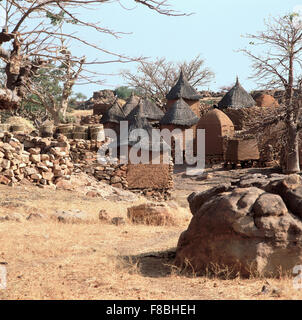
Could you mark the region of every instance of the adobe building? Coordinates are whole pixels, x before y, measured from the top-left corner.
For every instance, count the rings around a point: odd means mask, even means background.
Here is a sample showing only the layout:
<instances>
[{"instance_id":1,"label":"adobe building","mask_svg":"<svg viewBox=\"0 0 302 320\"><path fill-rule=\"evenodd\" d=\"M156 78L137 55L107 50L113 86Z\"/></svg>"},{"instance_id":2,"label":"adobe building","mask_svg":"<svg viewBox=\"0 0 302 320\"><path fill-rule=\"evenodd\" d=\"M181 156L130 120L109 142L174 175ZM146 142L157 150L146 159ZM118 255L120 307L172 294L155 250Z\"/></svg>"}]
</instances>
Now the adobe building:
<instances>
[{"instance_id":1,"label":"adobe building","mask_svg":"<svg viewBox=\"0 0 302 320\"><path fill-rule=\"evenodd\" d=\"M151 124L158 123L163 118L164 114L164 112L153 102L146 98L144 98L142 102L143 111L144 115Z\"/></svg>"},{"instance_id":2,"label":"adobe building","mask_svg":"<svg viewBox=\"0 0 302 320\"><path fill-rule=\"evenodd\" d=\"M213 109L205 114L198 122L196 128L205 130L205 153L207 162L213 162L215 159L215 162L223 161L223 157L226 147L226 143L225 138L232 138L234 134L234 126L230 118L222 111L217 109ZM195 149L197 146L197 142L195 139Z\"/></svg>"},{"instance_id":3,"label":"adobe building","mask_svg":"<svg viewBox=\"0 0 302 320\"><path fill-rule=\"evenodd\" d=\"M165 193L173 187L173 165L170 160L169 156L170 150L169 146L161 139L157 144L152 145L152 126L148 121L144 113L143 101L140 101L139 105L135 108L127 118L128 122L128 135L130 138L131 132L135 129L144 129L148 136L147 139L135 139L135 141L130 141L126 140L126 137L120 137L120 141L118 144L118 154L120 154L121 147L128 144L128 159L126 180L127 178L128 189L143 190L149 190L150 192L156 190L161 193ZM149 154L149 163L131 163L131 157L130 159L131 152L137 153L140 157L142 149ZM152 158L152 151L156 151L158 164L152 164ZM166 159L169 159L169 163L164 163Z\"/></svg>"},{"instance_id":4,"label":"adobe building","mask_svg":"<svg viewBox=\"0 0 302 320\"><path fill-rule=\"evenodd\" d=\"M93 105L93 115L103 115L113 104L115 100L115 97L113 91L109 90L99 90L101 91L94 92L93 95L92 99L90 99L90 103L94 104Z\"/></svg>"},{"instance_id":5,"label":"adobe building","mask_svg":"<svg viewBox=\"0 0 302 320\"><path fill-rule=\"evenodd\" d=\"M244 113L247 109L252 107L256 105L256 103L252 96L243 88L239 82L238 76L236 82L236 83L223 97L218 104L218 109L222 110L232 121L235 127L235 130L241 130L243 127L243 123L245 114Z\"/></svg>"},{"instance_id":6,"label":"adobe building","mask_svg":"<svg viewBox=\"0 0 302 320\"><path fill-rule=\"evenodd\" d=\"M104 129L113 129L116 133L118 136L120 133L120 121L125 120L125 115L123 111L123 108L119 105L117 101L105 112L105 113L99 122L104 125Z\"/></svg>"},{"instance_id":7,"label":"adobe building","mask_svg":"<svg viewBox=\"0 0 302 320\"><path fill-rule=\"evenodd\" d=\"M167 95L166 94L167 104L167 110L178 100L182 98L190 107L191 109L199 119L200 115L200 104L199 100L200 100L202 96L190 85L183 72L183 70L181 70L179 78L177 82L174 87L173 86Z\"/></svg>"},{"instance_id":8,"label":"adobe building","mask_svg":"<svg viewBox=\"0 0 302 320\"><path fill-rule=\"evenodd\" d=\"M160 129L167 129L171 131L175 129L181 129L183 136L183 147L185 147L185 129L191 128L194 130L193 135L193 140L195 137L196 131L195 129L199 119L196 115L191 109L189 105L181 98L174 102L166 112L164 116L160 121ZM172 147L172 153L174 153Z\"/></svg>"}]
</instances>

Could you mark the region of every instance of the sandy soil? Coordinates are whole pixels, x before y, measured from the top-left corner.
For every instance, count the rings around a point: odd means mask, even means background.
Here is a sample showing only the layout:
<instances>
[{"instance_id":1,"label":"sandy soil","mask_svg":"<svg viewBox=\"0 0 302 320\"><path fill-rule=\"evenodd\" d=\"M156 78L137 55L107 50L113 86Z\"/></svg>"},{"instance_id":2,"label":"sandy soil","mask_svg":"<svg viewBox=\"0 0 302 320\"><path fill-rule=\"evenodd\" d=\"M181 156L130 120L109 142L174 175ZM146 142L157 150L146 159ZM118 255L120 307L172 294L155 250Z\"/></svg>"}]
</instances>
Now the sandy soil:
<instances>
[{"instance_id":1,"label":"sandy soil","mask_svg":"<svg viewBox=\"0 0 302 320\"><path fill-rule=\"evenodd\" d=\"M105 209L111 217L118 216L126 217L126 208L136 203L101 200L97 198L90 198L73 192L42 189L33 186L13 187L0 186L0 214L20 214L21 221L10 221L0 222L0 264L7 267L7 290L0 290L0 299L155 299L279 299L302 299L301 291L294 290L291 276L280 279L223 279L219 277L220 269L215 276L196 277L193 271L183 275L173 265L175 250L180 233L185 230L190 220L190 215L185 197L194 190L202 190L224 179L231 179L244 172L217 171L212 181L183 177L183 168L176 168L174 200L182 206L181 217L177 226L156 226L134 225L127 221L125 225L118 226L98 221L98 213L100 209ZM62 223L50 218L57 209L79 209L85 211L91 219L77 223ZM263 286L268 285L278 288L265 294L261 292ZM40 213L43 217L30 220L25 219L31 213Z\"/></svg>"}]
</instances>

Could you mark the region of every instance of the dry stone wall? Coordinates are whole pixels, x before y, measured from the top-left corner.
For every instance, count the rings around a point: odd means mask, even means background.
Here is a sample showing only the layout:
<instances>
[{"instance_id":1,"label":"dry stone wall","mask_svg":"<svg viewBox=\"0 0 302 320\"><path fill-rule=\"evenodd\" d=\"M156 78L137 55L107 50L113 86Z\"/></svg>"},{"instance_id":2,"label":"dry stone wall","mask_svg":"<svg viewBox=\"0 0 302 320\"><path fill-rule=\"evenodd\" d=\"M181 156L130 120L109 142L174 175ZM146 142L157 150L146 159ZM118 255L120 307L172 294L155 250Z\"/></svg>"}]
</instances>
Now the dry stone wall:
<instances>
[{"instance_id":1,"label":"dry stone wall","mask_svg":"<svg viewBox=\"0 0 302 320\"><path fill-rule=\"evenodd\" d=\"M94 177L98 180L109 184L115 187L139 193L157 199L168 199L170 195L170 191L173 185L172 176L173 168L173 164L168 165L168 173L163 184L159 186L153 184L140 186L136 188L129 188L127 176L129 169L128 165L116 163L100 164L97 160L97 152L101 144L95 140L72 139L68 139L63 134L59 134L56 139L50 138L35 137L25 134L13 134L9 132L0 132L0 183L10 185L21 182L25 183L27 182L39 185L57 185L61 183L65 180L69 180L72 174L82 172ZM143 174L151 175L154 169L145 165Z\"/></svg>"}]
</instances>

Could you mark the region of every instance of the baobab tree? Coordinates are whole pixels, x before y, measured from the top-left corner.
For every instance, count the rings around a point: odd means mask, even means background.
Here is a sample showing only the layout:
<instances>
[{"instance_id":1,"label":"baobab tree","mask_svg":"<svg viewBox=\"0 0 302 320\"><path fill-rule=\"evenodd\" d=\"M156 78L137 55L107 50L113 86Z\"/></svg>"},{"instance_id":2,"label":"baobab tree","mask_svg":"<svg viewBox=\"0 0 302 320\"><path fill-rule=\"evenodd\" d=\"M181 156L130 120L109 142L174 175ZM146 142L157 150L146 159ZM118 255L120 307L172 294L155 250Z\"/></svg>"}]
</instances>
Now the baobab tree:
<instances>
[{"instance_id":1,"label":"baobab tree","mask_svg":"<svg viewBox=\"0 0 302 320\"><path fill-rule=\"evenodd\" d=\"M279 120L283 120L286 124L287 131L286 136L286 173L294 173L300 171L299 158L299 132L302 128L301 123L301 111L300 94L301 90L302 42L302 24L298 13L293 13L284 16L270 19L265 22L265 30L254 35L250 34L246 36L250 41L250 45L254 47L258 46L264 48L263 54L257 54L248 49L241 50L253 61L253 65L254 73L252 77L258 80L259 85L264 86L269 89L276 88L283 88L284 92L284 113L279 115Z\"/></svg>"},{"instance_id":2,"label":"baobab tree","mask_svg":"<svg viewBox=\"0 0 302 320\"><path fill-rule=\"evenodd\" d=\"M121 73L128 83L128 85L138 89L151 99L157 102L158 105L162 107L165 103L165 98L170 90L175 84L179 76L180 69L182 69L189 83L194 87L203 86L209 83L214 78L214 73L206 67L204 65L204 60L198 55L191 60L179 62L178 63L169 61L165 58L158 58L154 61L139 61L136 74L128 70L123 70Z\"/></svg>"},{"instance_id":3,"label":"baobab tree","mask_svg":"<svg viewBox=\"0 0 302 320\"><path fill-rule=\"evenodd\" d=\"M103 4L115 2L119 3L119 0L21 0L5 0L0 2L1 10L5 13L3 29L0 33L0 59L4 66L6 78L4 87L0 89L0 109L19 108L21 102L32 89L31 79L37 74L39 69L47 65L57 63L66 64L66 60L73 65L73 69L80 70L81 74L86 67L91 77L97 75L88 70L89 66L103 63L137 61L143 57L129 57L109 51L92 42L86 41L76 33L82 28L90 29L98 34L96 38L102 34L108 34L116 38L123 34L104 27L98 22L88 17L89 11L85 9L92 9L99 12ZM107 55L108 59L89 61L83 57L76 58L71 55L67 59L66 54L62 53L62 38L93 48L100 53ZM132 0L138 5L145 6L152 10L164 15L184 15L171 9L167 1L147 0ZM72 25L72 32L64 31L67 24ZM70 92L71 79L65 91Z\"/></svg>"}]
</instances>

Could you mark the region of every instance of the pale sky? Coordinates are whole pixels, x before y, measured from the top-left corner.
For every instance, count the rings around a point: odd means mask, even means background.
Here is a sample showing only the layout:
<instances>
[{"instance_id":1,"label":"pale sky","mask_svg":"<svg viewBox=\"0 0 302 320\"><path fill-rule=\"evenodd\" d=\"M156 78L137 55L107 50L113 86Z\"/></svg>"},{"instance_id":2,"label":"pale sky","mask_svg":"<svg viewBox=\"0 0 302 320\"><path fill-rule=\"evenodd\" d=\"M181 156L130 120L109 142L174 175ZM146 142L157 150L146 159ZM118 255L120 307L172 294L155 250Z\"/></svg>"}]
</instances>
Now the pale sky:
<instances>
[{"instance_id":1,"label":"pale sky","mask_svg":"<svg viewBox=\"0 0 302 320\"><path fill-rule=\"evenodd\" d=\"M235 51L249 45L249 40L242 37L242 35L263 30L264 26L264 19L273 16L284 15L302 8L302 0L212 0L208 1L200 0L170 0L169 2L175 10L188 13L195 12L192 16L180 17L170 17L161 15L139 5L135 5L133 0L121 0L124 6L130 10L124 9L117 3L104 4L99 11L91 11L87 13L87 21L100 20L104 26L117 31L128 32L132 34L125 34L119 39L106 35L99 34L96 40L96 34L86 30L80 34L88 41L96 41L106 49L114 52L132 56L145 56L153 59L157 57L165 57L169 60L177 62L184 60L189 60L200 54L205 61L205 65L215 73L215 78L208 86L198 89L204 90L208 89L216 91L222 86L234 84L237 74L242 85L249 91L257 88L257 83L253 80L248 79L252 73L250 59ZM112 89L126 84L120 76L102 76L106 83L102 86L93 84L82 86L77 86L74 91L84 93L89 99L94 91L107 88ZM114 73L118 74L121 69L130 69L135 71L136 63L123 64L113 63L109 64L94 66L93 70L104 73ZM78 55L84 54L90 59L96 57L103 59L98 51L80 46L72 49Z\"/></svg>"}]
</instances>

